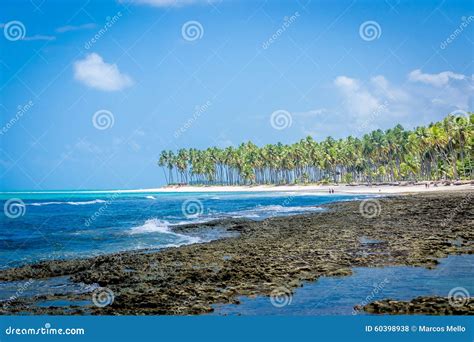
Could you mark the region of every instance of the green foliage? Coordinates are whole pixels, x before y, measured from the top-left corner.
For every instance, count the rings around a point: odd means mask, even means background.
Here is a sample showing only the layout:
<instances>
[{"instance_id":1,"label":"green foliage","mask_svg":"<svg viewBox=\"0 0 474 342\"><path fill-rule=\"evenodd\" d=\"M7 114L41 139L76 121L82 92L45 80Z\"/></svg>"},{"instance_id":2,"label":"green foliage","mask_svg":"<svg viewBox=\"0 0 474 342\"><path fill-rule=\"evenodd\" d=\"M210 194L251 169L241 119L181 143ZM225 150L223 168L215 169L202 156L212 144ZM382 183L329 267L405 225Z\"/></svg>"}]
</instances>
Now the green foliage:
<instances>
[{"instance_id":1,"label":"green foliage","mask_svg":"<svg viewBox=\"0 0 474 342\"><path fill-rule=\"evenodd\" d=\"M472 129L474 120L474 114L470 113L466 116L455 116L449 115L441 121L407 131L400 124L385 131L379 129L366 134L360 138L350 136L345 139L334 140L331 136L319 143L309 136L292 145L270 144L260 147L251 142L243 143L237 147L227 147L223 149L212 147L204 150L190 149L180 149L176 154L171 151L162 151L157 164L163 168L168 183L176 182L198 184L290 184L295 183L376 182L407 180L473 179L474 158L473 154L474 136Z\"/></svg>"}]
</instances>

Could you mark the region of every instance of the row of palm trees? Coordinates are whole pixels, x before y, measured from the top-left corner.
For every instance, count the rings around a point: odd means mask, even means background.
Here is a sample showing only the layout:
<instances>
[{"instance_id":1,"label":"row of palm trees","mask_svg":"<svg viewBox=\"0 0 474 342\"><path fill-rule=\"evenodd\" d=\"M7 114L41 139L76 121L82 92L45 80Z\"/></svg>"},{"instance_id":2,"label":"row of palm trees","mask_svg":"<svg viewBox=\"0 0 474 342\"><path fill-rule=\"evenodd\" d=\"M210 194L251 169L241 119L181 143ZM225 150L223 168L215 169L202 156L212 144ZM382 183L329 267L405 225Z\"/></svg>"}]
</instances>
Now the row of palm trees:
<instances>
[{"instance_id":1,"label":"row of palm trees","mask_svg":"<svg viewBox=\"0 0 474 342\"><path fill-rule=\"evenodd\" d=\"M336 140L329 137L319 143L309 136L292 145L270 144L260 147L251 142L243 143L236 148L230 146L223 149L212 147L205 150L192 149L179 149L176 154L172 151L162 151L158 163L163 169L168 183L241 185L248 184L280 184L328 182L360 183L364 182L390 182L408 180L472 179L474 166L474 138L473 131L474 113L459 116L449 115L440 122L433 123L426 127L418 127L413 130L405 130L400 124L385 131L379 129L366 134L361 138L352 137Z\"/></svg>"}]
</instances>

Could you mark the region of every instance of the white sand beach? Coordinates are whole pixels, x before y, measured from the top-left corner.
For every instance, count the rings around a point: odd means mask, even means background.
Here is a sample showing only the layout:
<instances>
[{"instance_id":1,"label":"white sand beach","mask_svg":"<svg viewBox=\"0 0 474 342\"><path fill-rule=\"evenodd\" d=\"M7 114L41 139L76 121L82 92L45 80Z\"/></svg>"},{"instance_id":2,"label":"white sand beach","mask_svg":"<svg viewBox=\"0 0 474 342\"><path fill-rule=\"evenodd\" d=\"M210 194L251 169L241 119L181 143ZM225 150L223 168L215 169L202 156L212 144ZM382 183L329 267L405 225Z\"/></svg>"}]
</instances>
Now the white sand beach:
<instances>
[{"instance_id":1,"label":"white sand beach","mask_svg":"<svg viewBox=\"0 0 474 342\"><path fill-rule=\"evenodd\" d=\"M128 192L132 193L139 192L156 192L161 193L184 192L276 192L284 191L291 192L302 192L329 193L329 189L333 189L335 193L364 194L401 194L410 193L433 192L446 191L465 190L474 190L474 184L470 184L466 183L461 185L445 185L439 184L435 186L432 184L427 188L424 183L416 185L359 185L348 185L344 184L336 185L283 185L279 186L271 185L243 186L170 186L159 188L128 190L116 190L119 192Z\"/></svg>"}]
</instances>

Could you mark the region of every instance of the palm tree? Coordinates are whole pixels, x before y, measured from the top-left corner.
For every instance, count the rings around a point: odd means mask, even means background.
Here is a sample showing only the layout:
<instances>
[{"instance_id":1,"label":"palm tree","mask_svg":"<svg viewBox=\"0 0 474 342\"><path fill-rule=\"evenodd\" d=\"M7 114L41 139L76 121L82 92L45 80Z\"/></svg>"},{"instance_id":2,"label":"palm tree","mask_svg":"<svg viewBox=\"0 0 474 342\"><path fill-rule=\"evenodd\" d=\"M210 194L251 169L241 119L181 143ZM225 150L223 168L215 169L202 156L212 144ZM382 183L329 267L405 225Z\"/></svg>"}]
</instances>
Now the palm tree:
<instances>
[{"instance_id":1,"label":"palm tree","mask_svg":"<svg viewBox=\"0 0 474 342\"><path fill-rule=\"evenodd\" d=\"M385 131L379 129L368 133L359 138L350 136L345 139L334 140L331 136L319 143L309 136L291 145L278 144L270 144L260 147L249 141L238 146L222 149L211 147L205 150L189 149L180 149L176 155L171 151L161 151L157 164L163 168L166 180L171 185L174 181L174 172L181 183L214 184L287 184L301 182L380 182L406 180L472 179L474 166L474 136L473 131L474 113L469 113L466 117L449 115L441 121L407 131L400 124Z\"/></svg>"}]
</instances>

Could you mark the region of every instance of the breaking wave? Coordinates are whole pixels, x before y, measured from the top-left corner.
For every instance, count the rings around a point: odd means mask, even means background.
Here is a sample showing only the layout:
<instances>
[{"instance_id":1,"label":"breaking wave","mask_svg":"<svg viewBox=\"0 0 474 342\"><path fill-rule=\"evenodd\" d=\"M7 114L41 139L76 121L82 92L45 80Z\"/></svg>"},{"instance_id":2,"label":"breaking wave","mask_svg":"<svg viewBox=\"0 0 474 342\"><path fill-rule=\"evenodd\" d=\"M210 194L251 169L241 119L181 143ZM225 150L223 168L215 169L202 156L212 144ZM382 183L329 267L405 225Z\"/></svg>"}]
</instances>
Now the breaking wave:
<instances>
[{"instance_id":1,"label":"breaking wave","mask_svg":"<svg viewBox=\"0 0 474 342\"><path fill-rule=\"evenodd\" d=\"M76 202L72 201L60 202L41 202L27 203L27 205L36 206L56 205L84 205L101 203L105 203L107 201L103 200L97 199L96 200L86 201L82 201Z\"/></svg>"}]
</instances>

